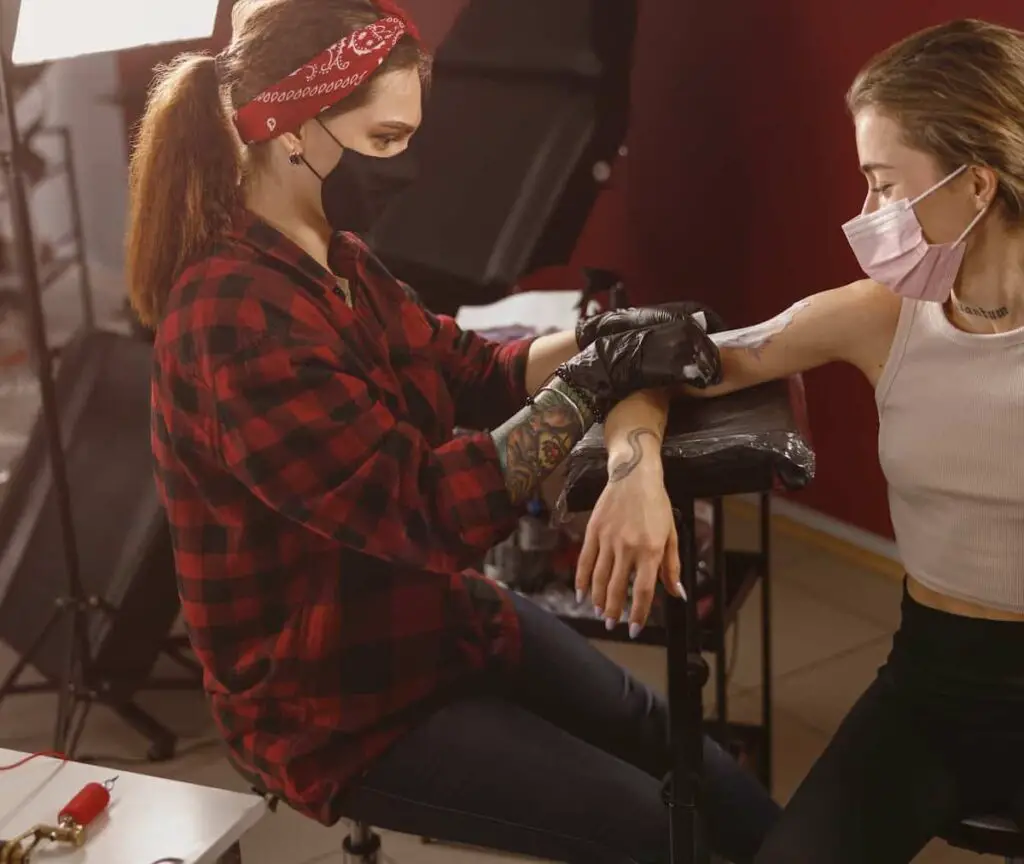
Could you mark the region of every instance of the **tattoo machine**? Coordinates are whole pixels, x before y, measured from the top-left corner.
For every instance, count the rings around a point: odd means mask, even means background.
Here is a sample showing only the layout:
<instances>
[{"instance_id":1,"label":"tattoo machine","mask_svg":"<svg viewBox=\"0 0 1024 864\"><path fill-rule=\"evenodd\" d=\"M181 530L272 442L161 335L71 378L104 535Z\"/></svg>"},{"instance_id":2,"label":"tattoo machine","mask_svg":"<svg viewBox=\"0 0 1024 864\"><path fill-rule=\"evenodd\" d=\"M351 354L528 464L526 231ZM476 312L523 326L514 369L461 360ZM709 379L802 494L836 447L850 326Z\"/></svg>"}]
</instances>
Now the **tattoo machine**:
<instances>
[{"instance_id":1,"label":"tattoo machine","mask_svg":"<svg viewBox=\"0 0 1024 864\"><path fill-rule=\"evenodd\" d=\"M110 793L118 777L114 777L102 784L90 783L83 787L59 813L56 826L38 825L10 841L0 841L0 864L25 864L30 861L31 853L44 843L59 843L77 848L82 846L87 838L86 829L109 807Z\"/></svg>"},{"instance_id":2,"label":"tattoo machine","mask_svg":"<svg viewBox=\"0 0 1024 864\"><path fill-rule=\"evenodd\" d=\"M605 312L628 306L626 291L623 279L620 275L614 272L595 268L583 268L585 283L577 309L582 319L594 313L590 306L598 297L603 296L607 298L605 304L599 304Z\"/></svg>"}]
</instances>

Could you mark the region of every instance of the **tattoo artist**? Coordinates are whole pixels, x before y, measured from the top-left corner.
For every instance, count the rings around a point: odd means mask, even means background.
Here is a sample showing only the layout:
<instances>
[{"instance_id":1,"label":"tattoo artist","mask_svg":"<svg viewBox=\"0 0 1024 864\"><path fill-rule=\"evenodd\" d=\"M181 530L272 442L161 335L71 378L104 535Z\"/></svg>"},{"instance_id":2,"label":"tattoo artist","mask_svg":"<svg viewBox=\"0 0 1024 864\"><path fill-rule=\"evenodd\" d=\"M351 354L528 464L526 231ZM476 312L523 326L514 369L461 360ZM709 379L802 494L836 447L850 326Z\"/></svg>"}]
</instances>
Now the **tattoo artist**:
<instances>
[{"instance_id":1,"label":"tattoo artist","mask_svg":"<svg viewBox=\"0 0 1024 864\"><path fill-rule=\"evenodd\" d=\"M233 38L221 56L185 55L159 73L148 102L132 163L129 281L134 306L146 324L156 327L152 436L159 485L171 527L184 614L215 716L236 766L263 788L325 825L346 817L400 832L584 864L668 861L668 815L660 788L670 764L665 703L558 620L468 568L514 529L522 508L591 424L610 413L612 451L622 453L650 412L640 388L713 384L719 376L718 351L693 318L636 311L604 316L571 333L500 346L460 330L451 318L430 314L357 238L412 175L407 147L421 120L425 52L408 17L390 2L301 0L273 3L240 0L233 8ZM764 791L722 751L708 742L707 816L714 845L738 864L750 860L778 812ZM639 537L648 512L643 484L621 480L626 537ZM675 558L662 555L672 585ZM484 431L453 438L456 426ZM295 88L295 69L309 86Z\"/></svg>"}]
</instances>

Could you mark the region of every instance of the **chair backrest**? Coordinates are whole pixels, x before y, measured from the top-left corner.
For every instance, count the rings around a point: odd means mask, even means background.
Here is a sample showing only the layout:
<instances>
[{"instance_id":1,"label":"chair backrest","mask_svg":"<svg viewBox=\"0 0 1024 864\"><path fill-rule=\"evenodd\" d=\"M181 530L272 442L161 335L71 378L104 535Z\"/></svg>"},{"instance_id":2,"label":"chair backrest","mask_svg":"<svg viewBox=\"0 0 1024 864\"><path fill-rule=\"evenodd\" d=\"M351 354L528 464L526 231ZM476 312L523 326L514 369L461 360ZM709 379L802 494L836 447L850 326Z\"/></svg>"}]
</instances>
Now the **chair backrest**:
<instances>
[{"instance_id":1,"label":"chair backrest","mask_svg":"<svg viewBox=\"0 0 1024 864\"><path fill-rule=\"evenodd\" d=\"M637 15L636 0L485 0L469 3L436 53L431 89L422 128L410 145L420 164L420 178L388 209L368 240L394 274L414 286L429 309L451 314L461 305L487 305L503 297L526 274L541 267L568 263L602 185L598 165L613 163L627 132L632 50Z\"/></svg>"}]
</instances>

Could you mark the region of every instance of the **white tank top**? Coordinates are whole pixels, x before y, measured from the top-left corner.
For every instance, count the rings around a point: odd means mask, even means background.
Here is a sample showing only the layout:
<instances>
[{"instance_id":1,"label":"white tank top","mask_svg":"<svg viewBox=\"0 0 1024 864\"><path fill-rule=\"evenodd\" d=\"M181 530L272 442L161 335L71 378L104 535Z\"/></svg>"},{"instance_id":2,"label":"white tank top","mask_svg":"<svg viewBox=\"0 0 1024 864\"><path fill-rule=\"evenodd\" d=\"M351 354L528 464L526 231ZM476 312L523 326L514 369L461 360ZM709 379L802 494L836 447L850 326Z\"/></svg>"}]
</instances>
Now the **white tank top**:
<instances>
[{"instance_id":1,"label":"white tank top","mask_svg":"<svg viewBox=\"0 0 1024 864\"><path fill-rule=\"evenodd\" d=\"M939 304L904 299L893 345L875 392L880 421L879 456L888 484L891 516L900 555L907 572L929 588L946 595L1001 610L1024 613L1024 329L993 335L968 334L953 327Z\"/></svg>"}]
</instances>

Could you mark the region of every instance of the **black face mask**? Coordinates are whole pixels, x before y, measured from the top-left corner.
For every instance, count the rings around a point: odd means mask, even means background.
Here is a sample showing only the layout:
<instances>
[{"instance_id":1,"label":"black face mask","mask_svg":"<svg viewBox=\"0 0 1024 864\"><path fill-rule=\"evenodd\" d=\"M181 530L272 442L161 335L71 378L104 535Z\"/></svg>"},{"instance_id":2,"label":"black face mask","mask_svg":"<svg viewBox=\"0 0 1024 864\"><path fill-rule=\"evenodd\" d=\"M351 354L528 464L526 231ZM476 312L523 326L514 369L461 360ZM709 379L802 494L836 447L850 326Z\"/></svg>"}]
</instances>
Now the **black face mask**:
<instances>
[{"instance_id":1,"label":"black face mask","mask_svg":"<svg viewBox=\"0 0 1024 864\"><path fill-rule=\"evenodd\" d=\"M362 234L369 231L394 199L416 179L417 167L413 155L407 150L398 155L389 157L372 157L344 147L321 122L322 129L343 149L339 163L323 178L306 163L322 182L321 198L326 220L333 230Z\"/></svg>"}]
</instances>

